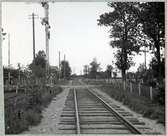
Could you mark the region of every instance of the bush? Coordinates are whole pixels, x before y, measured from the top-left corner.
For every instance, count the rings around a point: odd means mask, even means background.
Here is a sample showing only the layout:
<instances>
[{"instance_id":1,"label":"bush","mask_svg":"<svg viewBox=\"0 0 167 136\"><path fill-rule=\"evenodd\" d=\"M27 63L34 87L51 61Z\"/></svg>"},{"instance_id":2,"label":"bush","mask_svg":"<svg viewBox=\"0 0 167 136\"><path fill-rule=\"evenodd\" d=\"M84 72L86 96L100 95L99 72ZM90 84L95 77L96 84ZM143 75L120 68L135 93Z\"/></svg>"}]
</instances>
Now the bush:
<instances>
[{"instance_id":1,"label":"bush","mask_svg":"<svg viewBox=\"0 0 167 136\"><path fill-rule=\"evenodd\" d=\"M9 107L7 108L5 108L5 133L8 134L16 134L20 133L25 130L29 128L28 127L32 125L36 125L39 123L40 123L42 116L41 114L44 107L45 107L51 102L52 98L62 91L62 88L58 87L52 88L43 86L41 89L39 86L34 86L29 92L29 94L25 94L21 97L24 99L19 100L15 107L14 103L10 103L8 106L9 102L5 101L5 107ZM20 97L19 94L18 97Z\"/></svg>"},{"instance_id":2,"label":"bush","mask_svg":"<svg viewBox=\"0 0 167 136\"><path fill-rule=\"evenodd\" d=\"M162 84L158 86L158 93L156 97L155 98L156 101L161 105L165 105L165 84Z\"/></svg>"},{"instance_id":3,"label":"bush","mask_svg":"<svg viewBox=\"0 0 167 136\"><path fill-rule=\"evenodd\" d=\"M26 118L26 119L30 125L36 125L40 122L41 118L42 117L36 109L28 109L26 115L27 113Z\"/></svg>"}]
</instances>

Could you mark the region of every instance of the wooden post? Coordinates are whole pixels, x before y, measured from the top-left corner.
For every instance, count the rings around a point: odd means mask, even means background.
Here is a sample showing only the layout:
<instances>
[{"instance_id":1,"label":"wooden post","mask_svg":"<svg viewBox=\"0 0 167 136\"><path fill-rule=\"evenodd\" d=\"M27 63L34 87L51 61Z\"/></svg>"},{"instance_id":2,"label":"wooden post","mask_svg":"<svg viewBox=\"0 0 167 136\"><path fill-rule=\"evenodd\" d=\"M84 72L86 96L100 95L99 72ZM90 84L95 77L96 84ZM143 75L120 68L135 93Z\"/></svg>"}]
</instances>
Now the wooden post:
<instances>
[{"instance_id":1,"label":"wooden post","mask_svg":"<svg viewBox=\"0 0 167 136\"><path fill-rule=\"evenodd\" d=\"M153 95L152 90L152 86L150 86L150 99L153 100Z\"/></svg>"},{"instance_id":2,"label":"wooden post","mask_svg":"<svg viewBox=\"0 0 167 136\"><path fill-rule=\"evenodd\" d=\"M130 92L131 94L133 90L132 87L132 83L130 81Z\"/></svg>"},{"instance_id":3,"label":"wooden post","mask_svg":"<svg viewBox=\"0 0 167 136\"><path fill-rule=\"evenodd\" d=\"M16 85L16 95L18 92L18 85Z\"/></svg>"},{"instance_id":4,"label":"wooden post","mask_svg":"<svg viewBox=\"0 0 167 136\"><path fill-rule=\"evenodd\" d=\"M126 83L127 82L123 81L123 89L125 92L126 88Z\"/></svg>"},{"instance_id":5,"label":"wooden post","mask_svg":"<svg viewBox=\"0 0 167 136\"><path fill-rule=\"evenodd\" d=\"M139 96L141 95L141 84L140 83L138 84Z\"/></svg>"}]
</instances>

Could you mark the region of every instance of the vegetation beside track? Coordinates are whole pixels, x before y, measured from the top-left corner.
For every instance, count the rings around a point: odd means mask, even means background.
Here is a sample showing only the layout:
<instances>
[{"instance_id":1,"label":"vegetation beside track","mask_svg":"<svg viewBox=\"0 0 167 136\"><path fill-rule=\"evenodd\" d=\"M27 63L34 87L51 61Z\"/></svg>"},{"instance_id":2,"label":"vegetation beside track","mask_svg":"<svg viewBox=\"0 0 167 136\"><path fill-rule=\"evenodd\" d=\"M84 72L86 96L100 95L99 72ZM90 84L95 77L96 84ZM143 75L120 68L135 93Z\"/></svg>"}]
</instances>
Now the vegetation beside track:
<instances>
[{"instance_id":1,"label":"vegetation beside track","mask_svg":"<svg viewBox=\"0 0 167 136\"><path fill-rule=\"evenodd\" d=\"M141 114L145 117L147 117L151 119L156 119L158 123L163 123L161 124L165 125L165 107L164 105L160 105L156 100L152 101L146 98L141 96L139 97L132 93L116 88L109 86L105 86L105 85L99 88L113 98L121 102L125 105L126 105L131 109Z\"/></svg>"},{"instance_id":2,"label":"vegetation beside track","mask_svg":"<svg viewBox=\"0 0 167 136\"><path fill-rule=\"evenodd\" d=\"M26 130L31 126L39 124L42 118L42 110L46 107L47 107L50 102L51 102L52 98L62 91L62 88L58 87L53 87L41 86L43 87L37 86L32 86L34 87L29 87L29 89L27 91L23 93L19 92L16 96L16 97L12 99L8 98L5 101L5 133L8 134L17 134L22 132Z\"/></svg>"}]
</instances>

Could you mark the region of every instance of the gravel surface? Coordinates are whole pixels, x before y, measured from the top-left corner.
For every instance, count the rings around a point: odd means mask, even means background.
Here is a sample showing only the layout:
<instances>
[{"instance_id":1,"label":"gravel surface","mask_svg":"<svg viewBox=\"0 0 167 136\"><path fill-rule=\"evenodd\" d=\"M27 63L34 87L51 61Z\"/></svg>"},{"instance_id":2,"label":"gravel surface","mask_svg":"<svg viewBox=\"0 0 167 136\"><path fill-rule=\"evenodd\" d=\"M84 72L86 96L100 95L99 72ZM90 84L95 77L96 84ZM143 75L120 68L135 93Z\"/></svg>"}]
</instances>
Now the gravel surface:
<instances>
[{"instance_id":1,"label":"gravel surface","mask_svg":"<svg viewBox=\"0 0 167 136\"><path fill-rule=\"evenodd\" d=\"M28 131L24 131L22 134L54 134L58 133L58 125L61 113L64 106L65 101L69 91L69 88L67 88L63 90L62 93L59 94L54 98L53 99L49 106L43 110L42 115L43 117L40 124L37 126L30 127Z\"/></svg>"},{"instance_id":2,"label":"gravel surface","mask_svg":"<svg viewBox=\"0 0 167 136\"><path fill-rule=\"evenodd\" d=\"M69 88L67 88L63 90L63 92L58 95L54 98L50 104L42 113L43 117L41 123L37 126L30 127L28 131L23 132L22 134L59 134L62 132L59 132L58 127L58 125L60 118L61 113L64 107L65 101L67 96L69 92ZM98 89L94 89L97 93L103 96L109 100L115 103L120 106L127 111L132 113L134 117L138 118L141 122L145 122L146 126L147 126L152 129L148 130L151 132L155 132L163 134L165 134L165 128L163 125L159 124L156 123L156 120L152 120L142 117L142 115L135 112L131 110L126 106L125 106L120 102L117 101L113 99L105 93L101 91Z\"/></svg>"},{"instance_id":3,"label":"gravel surface","mask_svg":"<svg viewBox=\"0 0 167 136\"><path fill-rule=\"evenodd\" d=\"M103 96L109 100L115 103L115 104L120 106L127 111L133 114L134 118L135 117L142 122L145 122L146 126L147 126L152 129L148 130L149 132L153 132L158 133L165 134L165 128L162 124L158 124L157 125L156 120L153 120L146 118L143 117L142 114L139 114L133 111L126 106L122 104L123 103L117 101L113 99L105 93L101 91L98 89L92 89L95 91L99 94Z\"/></svg>"}]
</instances>

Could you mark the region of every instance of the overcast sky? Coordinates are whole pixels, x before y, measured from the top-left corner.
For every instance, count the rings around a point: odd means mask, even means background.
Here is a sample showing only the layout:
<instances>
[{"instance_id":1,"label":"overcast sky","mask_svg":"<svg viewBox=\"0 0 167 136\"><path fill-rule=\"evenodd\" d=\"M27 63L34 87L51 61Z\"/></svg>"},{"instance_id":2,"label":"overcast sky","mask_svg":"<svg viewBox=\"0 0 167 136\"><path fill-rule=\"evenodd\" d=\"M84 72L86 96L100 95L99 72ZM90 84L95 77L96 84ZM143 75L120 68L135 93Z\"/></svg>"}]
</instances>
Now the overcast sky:
<instances>
[{"instance_id":1,"label":"overcast sky","mask_svg":"<svg viewBox=\"0 0 167 136\"><path fill-rule=\"evenodd\" d=\"M114 60L113 53L116 50L109 46L109 28L103 27L97 25L97 20L99 17L99 15L105 12L112 11L112 9L107 6L107 3L103 2L79 2L81 3L71 2L68 3L64 2L58 2L54 3L50 3L49 12L49 18L51 29L51 36L49 48L49 56L51 65L58 65L58 52L61 51L61 58L62 60L65 53L67 61L68 60L73 72L80 73L81 69L83 69L83 65L88 64L94 59L92 58L97 58L97 60L101 65L102 69L105 70L108 64L112 64L112 60ZM12 66L16 67L18 62L25 66L31 63L33 57L32 34L32 20L28 17L33 12L38 15L39 19L35 19L35 26L36 48L36 53L40 50L45 50L45 31L44 26L41 25L41 17L44 17L44 10L39 3L19 3L7 2L2 4L2 27L4 28L5 32L10 33L11 37L10 39L11 47L11 62ZM6 65L8 64L8 41L7 36L3 43L3 64ZM140 63L144 63L144 56L142 55L134 58L136 65L129 70L131 71L135 71ZM147 54L147 60L149 61L151 56Z\"/></svg>"}]
</instances>

